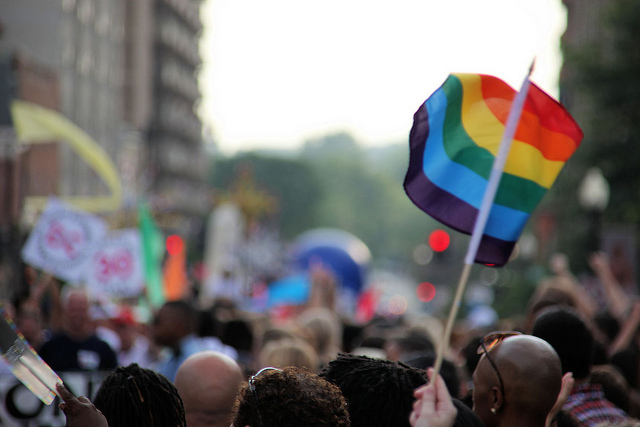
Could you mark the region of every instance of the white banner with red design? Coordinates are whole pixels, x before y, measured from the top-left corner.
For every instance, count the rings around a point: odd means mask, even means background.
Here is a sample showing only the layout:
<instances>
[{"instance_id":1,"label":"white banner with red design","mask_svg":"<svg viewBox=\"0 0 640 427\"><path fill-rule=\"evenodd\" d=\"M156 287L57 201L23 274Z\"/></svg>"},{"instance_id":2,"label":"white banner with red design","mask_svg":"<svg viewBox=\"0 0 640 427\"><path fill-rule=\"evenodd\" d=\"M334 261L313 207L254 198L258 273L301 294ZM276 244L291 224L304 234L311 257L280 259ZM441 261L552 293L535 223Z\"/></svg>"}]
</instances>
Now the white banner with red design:
<instances>
[{"instance_id":1,"label":"white banner with red design","mask_svg":"<svg viewBox=\"0 0 640 427\"><path fill-rule=\"evenodd\" d=\"M87 264L96 248L101 244L105 236L107 229L106 221L99 217L76 209L55 198L50 198L46 206L22 250L22 258L26 263L43 270L63 280L77 284L82 282Z\"/></svg>"},{"instance_id":2,"label":"white banner with red design","mask_svg":"<svg viewBox=\"0 0 640 427\"><path fill-rule=\"evenodd\" d=\"M141 246L140 235L137 229L129 229L110 232L104 239L87 264L85 282L92 292L99 293L105 293L112 297L133 297L141 294L144 288L144 280L143 263L141 257Z\"/></svg>"}]
</instances>

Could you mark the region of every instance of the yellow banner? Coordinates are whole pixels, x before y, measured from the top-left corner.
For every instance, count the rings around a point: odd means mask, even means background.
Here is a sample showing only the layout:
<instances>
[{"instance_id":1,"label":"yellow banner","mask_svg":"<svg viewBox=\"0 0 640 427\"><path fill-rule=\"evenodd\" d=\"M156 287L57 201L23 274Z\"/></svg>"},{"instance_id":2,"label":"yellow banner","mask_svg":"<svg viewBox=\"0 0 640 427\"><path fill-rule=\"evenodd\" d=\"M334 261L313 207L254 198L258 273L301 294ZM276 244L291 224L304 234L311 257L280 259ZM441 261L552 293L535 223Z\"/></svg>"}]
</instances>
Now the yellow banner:
<instances>
[{"instance_id":1,"label":"yellow banner","mask_svg":"<svg viewBox=\"0 0 640 427\"><path fill-rule=\"evenodd\" d=\"M109 156L103 148L85 132L58 112L25 101L15 100L11 104L11 112L15 129L19 142L23 144L31 144L55 141L64 141L102 178L110 191L111 196L87 197L67 197L62 199L81 209L94 212L101 211L112 211L118 209L122 202L122 188L118 173ZM25 207L42 209L46 203L47 197L28 197L25 202Z\"/></svg>"}]
</instances>

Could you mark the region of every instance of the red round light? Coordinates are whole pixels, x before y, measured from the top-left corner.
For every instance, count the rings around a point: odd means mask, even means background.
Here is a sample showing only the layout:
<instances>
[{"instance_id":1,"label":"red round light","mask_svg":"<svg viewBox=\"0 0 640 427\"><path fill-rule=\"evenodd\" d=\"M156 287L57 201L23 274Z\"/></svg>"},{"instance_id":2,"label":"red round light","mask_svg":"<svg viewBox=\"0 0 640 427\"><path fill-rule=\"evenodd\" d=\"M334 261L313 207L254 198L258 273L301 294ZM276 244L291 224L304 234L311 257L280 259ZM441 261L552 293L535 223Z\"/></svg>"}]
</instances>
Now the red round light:
<instances>
[{"instance_id":1,"label":"red round light","mask_svg":"<svg viewBox=\"0 0 640 427\"><path fill-rule=\"evenodd\" d=\"M177 255L181 253L184 247L184 243L181 237L177 235L170 235L166 240L166 248L168 253L173 256Z\"/></svg>"},{"instance_id":2,"label":"red round light","mask_svg":"<svg viewBox=\"0 0 640 427\"><path fill-rule=\"evenodd\" d=\"M424 282L417 286L416 293L419 300L423 302L429 302L434 298L436 293L436 289L434 285L428 282Z\"/></svg>"},{"instance_id":3,"label":"red round light","mask_svg":"<svg viewBox=\"0 0 640 427\"><path fill-rule=\"evenodd\" d=\"M440 229L434 231L429 235L428 242L431 249L436 252L442 252L446 250L449 246L450 242L450 238L449 234L445 231Z\"/></svg>"}]
</instances>

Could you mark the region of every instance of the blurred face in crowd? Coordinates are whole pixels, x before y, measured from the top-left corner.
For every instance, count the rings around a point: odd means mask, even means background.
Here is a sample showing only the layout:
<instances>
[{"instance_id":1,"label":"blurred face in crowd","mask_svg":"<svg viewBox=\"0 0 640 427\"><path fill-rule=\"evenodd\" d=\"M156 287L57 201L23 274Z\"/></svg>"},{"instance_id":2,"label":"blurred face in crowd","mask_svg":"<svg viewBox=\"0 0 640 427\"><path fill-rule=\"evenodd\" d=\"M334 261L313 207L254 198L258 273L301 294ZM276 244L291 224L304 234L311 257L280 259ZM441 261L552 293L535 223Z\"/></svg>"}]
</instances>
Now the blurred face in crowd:
<instances>
[{"instance_id":1,"label":"blurred face in crowd","mask_svg":"<svg viewBox=\"0 0 640 427\"><path fill-rule=\"evenodd\" d=\"M89 302L87 295L80 293L72 293L68 299L65 308L65 318L67 331L73 334L83 334L90 330Z\"/></svg>"},{"instance_id":2,"label":"blurred face in crowd","mask_svg":"<svg viewBox=\"0 0 640 427\"><path fill-rule=\"evenodd\" d=\"M136 331L134 325L122 324L115 324L115 332L117 333L121 343L121 350L128 351L132 347L135 342L136 338Z\"/></svg>"},{"instance_id":3,"label":"blurred face in crowd","mask_svg":"<svg viewBox=\"0 0 640 427\"><path fill-rule=\"evenodd\" d=\"M36 303L29 301L22 304L16 315L16 324L26 339L33 345L37 345L40 341L43 327L43 321L40 309Z\"/></svg>"},{"instance_id":4,"label":"blurred face in crowd","mask_svg":"<svg viewBox=\"0 0 640 427\"><path fill-rule=\"evenodd\" d=\"M159 310L154 319L152 331L153 337L156 343L163 346L174 347L177 345L184 336L184 322L180 317L176 310L170 307L165 306Z\"/></svg>"}]
</instances>

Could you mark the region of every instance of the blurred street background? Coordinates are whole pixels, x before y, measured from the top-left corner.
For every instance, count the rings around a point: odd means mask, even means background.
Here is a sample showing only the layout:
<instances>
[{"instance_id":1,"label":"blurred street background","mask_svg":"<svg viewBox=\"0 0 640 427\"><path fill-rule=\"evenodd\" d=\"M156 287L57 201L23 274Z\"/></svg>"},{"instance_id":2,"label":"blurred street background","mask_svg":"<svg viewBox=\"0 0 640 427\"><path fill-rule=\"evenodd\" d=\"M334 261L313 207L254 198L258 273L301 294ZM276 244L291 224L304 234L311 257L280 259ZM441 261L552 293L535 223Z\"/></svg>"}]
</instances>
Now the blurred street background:
<instances>
[{"instance_id":1,"label":"blurred street background","mask_svg":"<svg viewBox=\"0 0 640 427\"><path fill-rule=\"evenodd\" d=\"M408 311L438 315L446 310L461 269L468 238L442 226L416 208L401 189L410 151L407 142L413 112L451 71L485 72L502 76L517 88L538 46L524 44L522 58L505 45L518 23L554 53L538 58L541 85L564 104L585 132L584 141L532 217L509 264L501 269L475 266L462 316L511 316L522 313L539 280L563 264L586 286L597 281L588 264L588 255L599 250L609 253L613 272L629 293L637 293L637 241L640 218L640 152L634 144L640 142L640 4L631 0L571 0L543 2L547 9L488 2L483 9L514 8L505 19L505 32L487 41L486 62L461 62L472 54L455 45L447 51L428 50L460 30L452 18L439 35L426 34L437 11L424 10L425 38L417 41L404 33L403 43L422 63L409 63L388 53L399 50L391 24L368 20L366 5L351 20L349 8L310 13L281 1L252 8L250 2L183 0L0 0L0 299L10 299L26 284L21 251L45 206L43 198L54 196L73 205L74 197L89 200L80 208L105 220L111 230L139 227L139 205L146 205L163 238L163 265L166 271L173 252L183 253L181 297L191 296L206 306L218 285L231 278L241 297L259 297L261 290L290 278L319 260L334 271L351 293L343 294L346 313L355 313L356 300L369 290L376 298L372 312L400 315ZM74 146L61 137L30 144L19 141L10 107L15 99L54 111L85 132L104 150L117 177L116 186ZM364 108L350 101L343 82L367 105L380 107L367 112L377 124L393 116L383 108L402 112L405 123L393 129L357 127L342 110ZM316 117L311 106L333 87L328 108L340 113L308 124L293 113ZM394 96L407 90L399 84L430 69L438 71L403 100ZM363 61L369 69L390 65L386 79L359 85L367 72L352 72ZM272 133L267 124L278 119L310 128ZM247 134L240 135L223 122L226 114L233 111ZM399 2L399 16L389 10L390 22L412 16L411 3ZM311 39L304 23L320 22L324 37ZM268 12L299 24L285 32ZM240 105L214 105L217 96L238 98ZM491 57L495 54L516 64L515 73ZM222 17L249 24L231 31ZM278 55L294 58L299 66L277 64ZM351 54L321 56L346 44ZM116 197L111 206L90 203L100 197ZM462 37L471 40L484 29L475 26ZM339 266L335 260L346 253L352 264ZM230 43L244 35L248 38L234 51ZM536 34L532 22L554 30ZM284 75L285 80L263 79L269 73ZM280 96L290 103L287 109L277 109ZM336 39L329 37L333 30L349 30ZM470 44L477 56L483 56L483 47ZM312 251L328 247L335 251L319 255ZM289 92L307 94L299 98L287 98ZM371 13L382 13L380 6L370 5ZM473 15L474 5L460 2ZM370 37L377 44L373 47L362 41ZM280 36L271 40L270 28ZM320 68L325 78L311 72ZM355 285L347 286L351 272Z\"/></svg>"}]
</instances>

